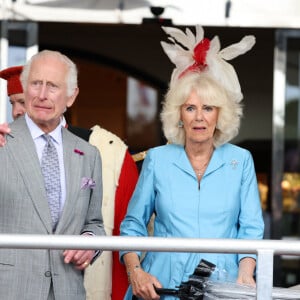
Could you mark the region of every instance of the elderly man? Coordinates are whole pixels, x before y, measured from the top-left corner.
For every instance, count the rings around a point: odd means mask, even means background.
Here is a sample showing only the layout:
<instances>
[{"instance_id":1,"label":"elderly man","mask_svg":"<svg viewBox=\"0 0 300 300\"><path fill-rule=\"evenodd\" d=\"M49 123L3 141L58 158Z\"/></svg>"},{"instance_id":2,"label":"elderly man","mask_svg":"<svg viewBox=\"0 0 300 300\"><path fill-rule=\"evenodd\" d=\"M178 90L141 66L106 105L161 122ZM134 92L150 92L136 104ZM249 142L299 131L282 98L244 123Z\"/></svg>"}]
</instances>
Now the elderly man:
<instances>
[{"instance_id":1,"label":"elderly man","mask_svg":"<svg viewBox=\"0 0 300 300\"><path fill-rule=\"evenodd\" d=\"M0 177L0 232L12 234L81 235L105 235L101 212L102 194L101 158L97 149L65 129L61 124L61 116L65 109L73 104L78 93L76 66L70 59L58 52L45 50L35 55L24 67L22 78L25 97L26 114L10 124L10 134L6 136L6 146L0 149L0 166L6 173ZM83 280L83 270L96 259L101 251L87 250L71 250L25 249L0 249L0 293L7 299L84 300L86 296Z\"/></svg>"},{"instance_id":2,"label":"elderly man","mask_svg":"<svg viewBox=\"0 0 300 300\"><path fill-rule=\"evenodd\" d=\"M138 177L138 171L135 163L129 152L126 144L118 137L114 134L97 125L90 130L85 129L72 126L63 119L61 124L76 135L84 139L97 147L101 154L102 160L103 195L102 212L105 230L107 235L119 235L119 231L120 223L123 219L127 210L127 206L137 181ZM85 270L85 277L84 282L87 300L122 300L128 285L127 275L124 266L119 261L118 252L105 251L96 261ZM12 95L12 91L18 91L20 96L24 99L24 95L19 76L23 66L18 66L6 69L1 72L7 81L7 91L9 96ZM0 146L4 145L6 140L4 136L11 131L6 124L0 124ZM13 119L25 113L25 106L15 105L12 99L10 101L13 106Z\"/></svg>"}]
</instances>

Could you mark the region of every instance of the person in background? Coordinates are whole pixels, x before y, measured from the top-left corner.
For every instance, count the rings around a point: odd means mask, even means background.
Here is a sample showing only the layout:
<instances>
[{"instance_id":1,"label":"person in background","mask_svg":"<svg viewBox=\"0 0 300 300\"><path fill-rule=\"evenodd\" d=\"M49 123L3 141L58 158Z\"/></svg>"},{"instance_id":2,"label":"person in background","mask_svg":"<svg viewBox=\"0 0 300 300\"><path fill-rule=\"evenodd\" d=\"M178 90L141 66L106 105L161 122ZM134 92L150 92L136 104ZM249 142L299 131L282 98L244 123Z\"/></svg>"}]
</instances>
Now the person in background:
<instances>
[{"instance_id":1,"label":"person in background","mask_svg":"<svg viewBox=\"0 0 300 300\"><path fill-rule=\"evenodd\" d=\"M0 78L1 78L7 81L7 94L9 98L10 102L12 106L12 115L13 119L14 119L25 114L25 108L24 95L22 85L20 79L20 75L23 69L23 66L13 66L0 71ZM5 134L9 134L10 130L7 123L2 123L4 124L0 124L0 147L4 146L6 142Z\"/></svg>"},{"instance_id":2,"label":"person in background","mask_svg":"<svg viewBox=\"0 0 300 300\"><path fill-rule=\"evenodd\" d=\"M114 134L97 125L91 129L91 133L88 141L99 149L102 158L103 182L103 196L102 211L106 233L109 235L119 236L120 232L120 225L125 216L129 200L130 200L138 178L138 172L137 167L130 154L127 145L118 137ZM123 264L119 263L119 251L104 251L99 259L92 265L85 270L85 285L87 292L87 300L105 300L109 299L116 300L123 300L125 294L128 287L128 280L126 270Z\"/></svg>"},{"instance_id":3,"label":"person in background","mask_svg":"<svg viewBox=\"0 0 300 300\"><path fill-rule=\"evenodd\" d=\"M164 101L161 117L164 134L168 141L167 145L159 146L148 150L136 188L129 204L126 216L121 225L121 235L143 237L148 235L147 225L153 213L155 215L153 236L167 238L263 239L264 226L258 188L253 160L249 151L229 143L238 133L242 112L241 101L243 97L235 70L225 59L231 59L251 49L256 39L252 36L244 37L240 42L220 51L220 44L218 36L211 40L204 38L203 28L196 25L196 36L187 28L186 34L177 28L163 27L173 44L162 42L163 49L176 66L172 74L170 85ZM216 279L234 281L243 284L255 285L254 276L257 256L249 254L147 252L140 262L141 252L120 251L120 259L127 268L130 286L124 299L132 299L132 295L142 299L160 299L155 288L177 289L183 281L185 283L203 258L217 266L213 275ZM176 299L172 295L167 299Z\"/></svg>"},{"instance_id":4,"label":"person in background","mask_svg":"<svg viewBox=\"0 0 300 300\"><path fill-rule=\"evenodd\" d=\"M20 116L25 114L25 110L24 95L22 85L20 81L20 75L23 69L23 66L15 66L7 68L1 71L0 72L0 78L5 79L7 82L7 95L9 96L11 105L12 105L12 113L13 119L15 119Z\"/></svg>"},{"instance_id":5,"label":"person in background","mask_svg":"<svg viewBox=\"0 0 300 300\"><path fill-rule=\"evenodd\" d=\"M0 232L7 234L82 235L89 239L91 235L100 236L105 234L101 212L102 196L101 158L97 149L65 129L61 124L61 116L65 109L73 104L78 94L76 65L67 57L59 52L45 50L33 56L24 67L21 79L24 92L26 113L10 124L10 134L6 136L6 146L0 149L0 164L6 175L0 177ZM101 254L100 250L11 249L0 249L0 294L7 299L84 300L86 296L83 279L83 270ZM52 169L45 163L49 158L53 159L50 166L56 165L56 172L49 174ZM57 182L48 182L49 177Z\"/></svg>"},{"instance_id":6,"label":"person in background","mask_svg":"<svg viewBox=\"0 0 300 300\"><path fill-rule=\"evenodd\" d=\"M25 110L24 95L22 85L20 79L20 75L23 69L23 66L13 66L0 71L0 78L1 78L7 81L7 95L9 96L12 107L12 114L13 120L20 116L25 114ZM5 135L9 133L10 131L7 123L3 123L5 124L0 124L0 147L4 146L6 142Z\"/></svg>"},{"instance_id":7,"label":"person in background","mask_svg":"<svg viewBox=\"0 0 300 300\"><path fill-rule=\"evenodd\" d=\"M103 196L102 205L102 213L105 230L107 235L119 235L120 224L125 215L128 203L135 187L138 177L138 170L136 165L128 150L127 145L116 135L96 125L91 129L76 127L66 123L63 117L62 123L69 131L96 146L101 153L102 161ZM128 287L128 281L125 266L119 262L119 251L104 251L100 257L91 265L85 271L84 282L86 290L86 296L87 300L101 300L103 299L122 300ZM9 68L0 72L7 81L7 92L11 99L13 119L25 114L24 97L23 89L20 80L20 76L23 66L18 66ZM6 124L0 124L0 146L3 146L6 140L4 135L11 131ZM19 99L23 99L23 105L11 98L15 96Z\"/></svg>"}]
</instances>

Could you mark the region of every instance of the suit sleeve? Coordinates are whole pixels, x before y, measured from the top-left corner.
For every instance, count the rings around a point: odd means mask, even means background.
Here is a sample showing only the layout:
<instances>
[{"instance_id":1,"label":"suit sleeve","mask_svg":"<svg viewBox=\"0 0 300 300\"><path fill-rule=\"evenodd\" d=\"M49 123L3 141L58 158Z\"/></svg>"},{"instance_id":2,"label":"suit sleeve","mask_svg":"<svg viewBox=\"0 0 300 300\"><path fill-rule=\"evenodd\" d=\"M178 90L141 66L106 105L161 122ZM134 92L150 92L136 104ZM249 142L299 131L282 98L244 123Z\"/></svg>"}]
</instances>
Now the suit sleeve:
<instances>
[{"instance_id":1,"label":"suit sleeve","mask_svg":"<svg viewBox=\"0 0 300 300\"><path fill-rule=\"evenodd\" d=\"M98 150L95 147L94 154L94 160L92 163L93 167L94 165L92 177L95 181L95 186L92 190L89 203L89 206L84 226L82 232L90 232L96 235L106 235L104 228L102 215L101 211L102 203L102 198L103 190L102 185L101 158Z\"/></svg>"},{"instance_id":2,"label":"suit sleeve","mask_svg":"<svg viewBox=\"0 0 300 300\"><path fill-rule=\"evenodd\" d=\"M127 149L124 159L119 179L119 184L116 190L115 201L115 209L114 226L113 235L120 235L120 224L125 216L127 209L128 204L135 188L138 177L138 172L137 167L130 154ZM120 263L119 258L119 254L116 250L113 253L112 287L112 300L118 300L123 299L128 286L128 281L126 271L124 265Z\"/></svg>"}]
</instances>

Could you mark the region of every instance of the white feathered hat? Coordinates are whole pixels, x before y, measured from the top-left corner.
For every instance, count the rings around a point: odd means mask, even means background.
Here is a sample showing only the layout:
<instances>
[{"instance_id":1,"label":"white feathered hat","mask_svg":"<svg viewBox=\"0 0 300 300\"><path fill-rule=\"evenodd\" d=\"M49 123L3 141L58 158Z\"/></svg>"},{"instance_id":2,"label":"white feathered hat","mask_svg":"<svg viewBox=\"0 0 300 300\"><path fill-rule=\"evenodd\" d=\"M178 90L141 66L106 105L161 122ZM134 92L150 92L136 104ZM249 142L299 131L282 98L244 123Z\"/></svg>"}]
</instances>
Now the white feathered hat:
<instances>
[{"instance_id":1,"label":"white feathered hat","mask_svg":"<svg viewBox=\"0 0 300 300\"><path fill-rule=\"evenodd\" d=\"M209 73L211 76L225 88L235 101L240 102L243 98L238 78L233 66L226 61L234 58L249 51L255 44L255 36L245 36L239 43L233 44L220 51L220 42L218 36L216 36L211 40L204 38L204 30L200 25L196 25L196 34L194 35L191 30L187 28L185 33L177 28L171 27L161 27L169 36L169 40L173 43L160 42L165 52L171 61L176 67L173 71L171 78L170 86L181 77L188 72L198 70Z\"/></svg>"}]
</instances>

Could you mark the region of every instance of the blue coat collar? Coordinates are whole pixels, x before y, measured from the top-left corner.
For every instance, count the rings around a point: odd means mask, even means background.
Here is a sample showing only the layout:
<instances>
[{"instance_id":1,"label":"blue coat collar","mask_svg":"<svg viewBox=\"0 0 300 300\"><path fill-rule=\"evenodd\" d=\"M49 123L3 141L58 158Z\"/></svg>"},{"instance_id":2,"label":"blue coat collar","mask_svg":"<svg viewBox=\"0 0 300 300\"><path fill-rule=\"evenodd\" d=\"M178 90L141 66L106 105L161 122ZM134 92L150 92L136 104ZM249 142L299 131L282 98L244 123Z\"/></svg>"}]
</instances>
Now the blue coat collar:
<instances>
[{"instance_id":1,"label":"blue coat collar","mask_svg":"<svg viewBox=\"0 0 300 300\"><path fill-rule=\"evenodd\" d=\"M175 165L180 169L189 174L195 177L195 173L185 151L184 147L180 145L173 145L172 146L177 148L173 150L177 151L177 155L174 156L174 165ZM223 146L216 148L213 153L212 157L207 168L205 172L205 176L213 172L221 167L225 164Z\"/></svg>"}]
</instances>

